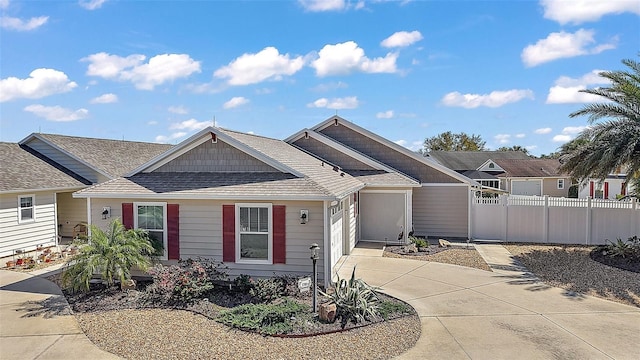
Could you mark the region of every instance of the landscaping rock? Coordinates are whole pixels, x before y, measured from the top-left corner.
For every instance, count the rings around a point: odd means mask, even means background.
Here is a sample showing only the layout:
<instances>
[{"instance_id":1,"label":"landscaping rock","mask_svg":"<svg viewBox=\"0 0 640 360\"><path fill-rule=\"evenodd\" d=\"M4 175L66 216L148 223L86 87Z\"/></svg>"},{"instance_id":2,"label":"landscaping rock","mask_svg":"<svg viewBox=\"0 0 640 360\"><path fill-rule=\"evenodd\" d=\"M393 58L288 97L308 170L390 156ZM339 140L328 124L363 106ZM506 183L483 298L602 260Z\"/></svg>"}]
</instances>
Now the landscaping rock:
<instances>
[{"instance_id":1,"label":"landscaping rock","mask_svg":"<svg viewBox=\"0 0 640 360\"><path fill-rule=\"evenodd\" d=\"M418 252L418 249L415 244L408 244L410 245L406 245L404 250L408 253L414 253Z\"/></svg>"},{"instance_id":2,"label":"landscaping rock","mask_svg":"<svg viewBox=\"0 0 640 360\"><path fill-rule=\"evenodd\" d=\"M336 304L332 303L325 303L319 305L319 317L321 321L329 322L331 323L335 321L337 308L336 309Z\"/></svg>"},{"instance_id":3,"label":"landscaping rock","mask_svg":"<svg viewBox=\"0 0 640 360\"><path fill-rule=\"evenodd\" d=\"M121 290L132 290L136 289L136 284L135 280L131 279L129 279L122 283L121 284Z\"/></svg>"},{"instance_id":4,"label":"landscaping rock","mask_svg":"<svg viewBox=\"0 0 640 360\"><path fill-rule=\"evenodd\" d=\"M452 244L448 241L444 239L439 239L439 246L442 247L450 247L451 245Z\"/></svg>"}]
</instances>

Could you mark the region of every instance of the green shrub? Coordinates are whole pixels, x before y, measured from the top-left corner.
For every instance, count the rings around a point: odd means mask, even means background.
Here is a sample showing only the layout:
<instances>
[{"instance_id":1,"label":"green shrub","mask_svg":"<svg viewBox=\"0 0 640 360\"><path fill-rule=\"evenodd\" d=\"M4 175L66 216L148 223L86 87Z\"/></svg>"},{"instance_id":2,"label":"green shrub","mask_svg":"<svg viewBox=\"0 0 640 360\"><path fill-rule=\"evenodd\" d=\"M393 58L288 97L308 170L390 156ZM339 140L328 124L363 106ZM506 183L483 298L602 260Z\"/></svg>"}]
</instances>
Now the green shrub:
<instances>
[{"instance_id":1,"label":"green shrub","mask_svg":"<svg viewBox=\"0 0 640 360\"><path fill-rule=\"evenodd\" d=\"M333 284L333 291L329 293L319 292L324 296L329 298L330 302L336 304L336 319L340 318L343 329L349 321L357 323L373 319L379 317L379 311L378 307L379 299L373 288L361 279L355 279L355 266L349 280L339 278Z\"/></svg>"},{"instance_id":2,"label":"green shrub","mask_svg":"<svg viewBox=\"0 0 640 360\"><path fill-rule=\"evenodd\" d=\"M616 242L612 242L608 240L605 240L610 243L602 246L601 247L606 256L627 258L628 257L634 257L632 256L640 257L640 239L637 235L629 238L625 241L620 238L617 238Z\"/></svg>"},{"instance_id":3,"label":"green shrub","mask_svg":"<svg viewBox=\"0 0 640 360\"><path fill-rule=\"evenodd\" d=\"M214 287L214 282L225 280L227 276L225 271L226 267L221 263L211 260L210 259L193 259L179 260L178 265L164 266L159 264L153 267L149 272L152 276L154 282L146 288L146 299L168 304L186 304L191 303L198 299L205 298Z\"/></svg>"},{"instance_id":4,"label":"green shrub","mask_svg":"<svg viewBox=\"0 0 640 360\"><path fill-rule=\"evenodd\" d=\"M578 184L573 184L575 185L571 185L568 190L568 198L578 198L578 194L579 186Z\"/></svg>"},{"instance_id":5,"label":"green shrub","mask_svg":"<svg viewBox=\"0 0 640 360\"><path fill-rule=\"evenodd\" d=\"M216 321L229 326L240 329L256 331L268 335L290 333L296 326L296 324L303 324L311 319L311 312L309 306L288 299L278 304L245 304L220 313Z\"/></svg>"},{"instance_id":6,"label":"green shrub","mask_svg":"<svg viewBox=\"0 0 640 360\"><path fill-rule=\"evenodd\" d=\"M400 315L409 314L412 312L412 308L406 304L402 302L398 301L390 301L386 300L379 303L378 308L379 316L388 321L391 315Z\"/></svg>"},{"instance_id":7,"label":"green shrub","mask_svg":"<svg viewBox=\"0 0 640 360\"><path fill-rule=\"evenodd\" d=\"M264 303L269 303L283 296L285 289L285 285L281 278L276 277L268 278L254 280L252 288L249 290L249 294L253 297L258 301Z\"/></svg>"},{"instance_id":8,"label":"green shrub","mask_svg":"<svg viewBox=\"0 0 640 360\"><path fill-rule=\"evenodd\" d=\"M235 291L241 293L247 293L248 295L249 291L253 288L253 280L250 276L245 274L241 274L235 278L233 282L233 286Z\"/></svg>"},{"instance_id":9,"label":"green shrub","mask_svg":"<svg viewBox=\"0 0 640 360\"><path fill-rule=\"evenodd\" d=\"M421 248L428 247L428 244L426 240L424 239L413 236L410 236L409 239L410 242L415 244L417 246L415 247Z\"/></svg>"}]
</instances>

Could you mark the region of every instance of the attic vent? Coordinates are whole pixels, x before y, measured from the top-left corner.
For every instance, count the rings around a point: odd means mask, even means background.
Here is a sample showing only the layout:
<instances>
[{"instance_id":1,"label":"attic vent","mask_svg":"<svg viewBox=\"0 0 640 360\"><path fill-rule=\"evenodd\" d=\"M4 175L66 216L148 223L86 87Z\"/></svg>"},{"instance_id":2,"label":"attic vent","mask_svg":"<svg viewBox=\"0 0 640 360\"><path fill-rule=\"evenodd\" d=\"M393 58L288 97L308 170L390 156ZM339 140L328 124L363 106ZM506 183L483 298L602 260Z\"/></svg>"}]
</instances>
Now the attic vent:
<instances>
[{"instance_id":1,"label":"attic vent","mask_svg":"<svg viewBox=\"0 0 640 360\"><path fill-rule=\"evenodd\" d=\"M490 168L494 168L496 166L492 163L489 163L488 167Z\"/></svg>"},{"instance_id":2,"label":"attic vent","mask_svg":"<svg viewBox=\"0 0 640 360\"><path fill-rule=\"evenodd\" d=\"M305 131L304 136L305 139L309 139L309 135L307 131Z\"/></svg>"},{"instance_id":3,"label":"attic vent","mask_svg":"<svg viewBox=\"0 0 640 360\"><path fill-rule=\"evenodd\" d=\"M217 135L215 133L211 132L211 142L213 143L217 143Z\"/></svg>"},{"instance_id":4,"label":"attic vent","mask_svg":"<svg viewBox=\"0 0 640 360\"><path fill-rule=\"evenodd\" d=\"M338 119L336 119L338 118L334 119L334 126L338 126Z\"/></svg>"}]
</instances>

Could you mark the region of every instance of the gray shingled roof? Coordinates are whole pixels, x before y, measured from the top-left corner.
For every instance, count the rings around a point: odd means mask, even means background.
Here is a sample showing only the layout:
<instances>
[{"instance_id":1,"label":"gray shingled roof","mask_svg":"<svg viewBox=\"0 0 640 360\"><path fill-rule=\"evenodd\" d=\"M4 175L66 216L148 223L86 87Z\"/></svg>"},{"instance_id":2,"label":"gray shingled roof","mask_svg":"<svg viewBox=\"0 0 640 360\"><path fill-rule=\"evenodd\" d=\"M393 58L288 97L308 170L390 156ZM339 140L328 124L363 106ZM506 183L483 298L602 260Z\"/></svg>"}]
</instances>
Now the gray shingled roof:
<instances>
[{"instance_id":1,"label":"gray shingled roof","mask_svg":"<svg viewBox=\"0 0 640 360\"><path fill-rule=\"evenodd\" d=\"M172 147L173 145L152 143L117 140L100 139L50 134L36 134L39 136L57 146L65 151L74 155L94 167L114 177L122 176L158 155L164 152Z\"/></svg>"},{"instance_id":2,"label":"gray shingled roof","mask_svg":"<svg viewBox=\"0 0 640 360\"><path fill-rule=\"evenodd\" d=\"M322 199L331 196L307 178L300 178L284 173L204 173L182 172L178 173L166 172L151 173L140 173L128 178L119 178L102 183L80 191L76 194L90 196L109 196L115 194L121 194L133 198L137 197L158 196L168 198L206 197L217 198L245 198L249 197L262 198L297 198Z\"/></svg>"},{"instance_id":3,"label":"gray shingled roof","mask_svg":"<svg viewBox=\"0 0 640 360\"><path fill-rule=\"evenodd\" d=\"M506 172L497 176L501 177L551 177L568 176L559 171L560 163L558 159L533 159L532 158L520 160L516 159L496 160L495 162Z\"/></svg>"},{"instance_id":4,"label":"gray shingled roof","mask_svg":"<svg viewBox=\"0 0 640 360\"><path fill-rule=\"evenodd\" d=\"M450 169L458 171L471 170L476 170L489 159L494 161L504 159L530 159L530 157L524 153L519 151L433 151L428 154L434 160Z\"/></svg>"},{"instance_id":5,"label":"gray shingled roof","mask_svg":"<svg viewBox=\"0 0 640 360\"><path fill-rule=\"evenodd\" d=\"M418 182L408 177L398 173L390 173L383 170L344 170L352 176L365 184L369 186L396 186L400 187L413 186L419 186Z\"/></svg>"},{"instance_id":6,"label":"gray shingled roof","mask_svg":"<svg viewBox=\"0 0 640 360\"><path fill-rule=\"evenodd\" d=\"M48 162L43 158L36 155L14 143L0 142L0 177L0 192L11 192L23 190L81 188L91 183L85 179L80 178L76 175L65 172L64 169L60 169Z\"/></svg>"},{"instance_id":7,"label":"gray shingled roof","mask_svg":"<svg viewBox=\"0 0 640 360\"><path fill-rule=\"evenodd\" d=\"M283 141L250 134L242 133L224 129L219 129L225 134L243 143L261 153L303 174L320 187L323 191L339 198L341 198L363 187L362 183L348 174L339 171L335 171L329 166L311 155Z\"/></svg>"}]
</instances>

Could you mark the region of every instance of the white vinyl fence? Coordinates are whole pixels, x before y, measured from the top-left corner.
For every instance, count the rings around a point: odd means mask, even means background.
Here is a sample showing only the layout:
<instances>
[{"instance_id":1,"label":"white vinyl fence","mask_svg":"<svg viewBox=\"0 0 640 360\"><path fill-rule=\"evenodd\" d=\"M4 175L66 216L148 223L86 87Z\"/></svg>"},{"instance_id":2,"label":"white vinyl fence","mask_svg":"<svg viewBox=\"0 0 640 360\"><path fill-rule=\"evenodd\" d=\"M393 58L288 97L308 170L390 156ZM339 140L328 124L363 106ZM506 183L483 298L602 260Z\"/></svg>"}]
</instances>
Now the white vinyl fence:
<instances>
[{"instance_id":1,"label":"white vinyl fence","mask_svg":"<svg viewBox=\"0 0 640 360\"><path fill-rule=\"evenodd\" d=\"M471 207L471 233L473 239L492 240L515 242L601 245L607 240L614 241L618 238L626 239L635 235L640 235L640 201L619 201L596 199L557 198L546 196L526 196L502 195L497 198L487 198L473 197Z\"/></svg>"}]
</instances>

